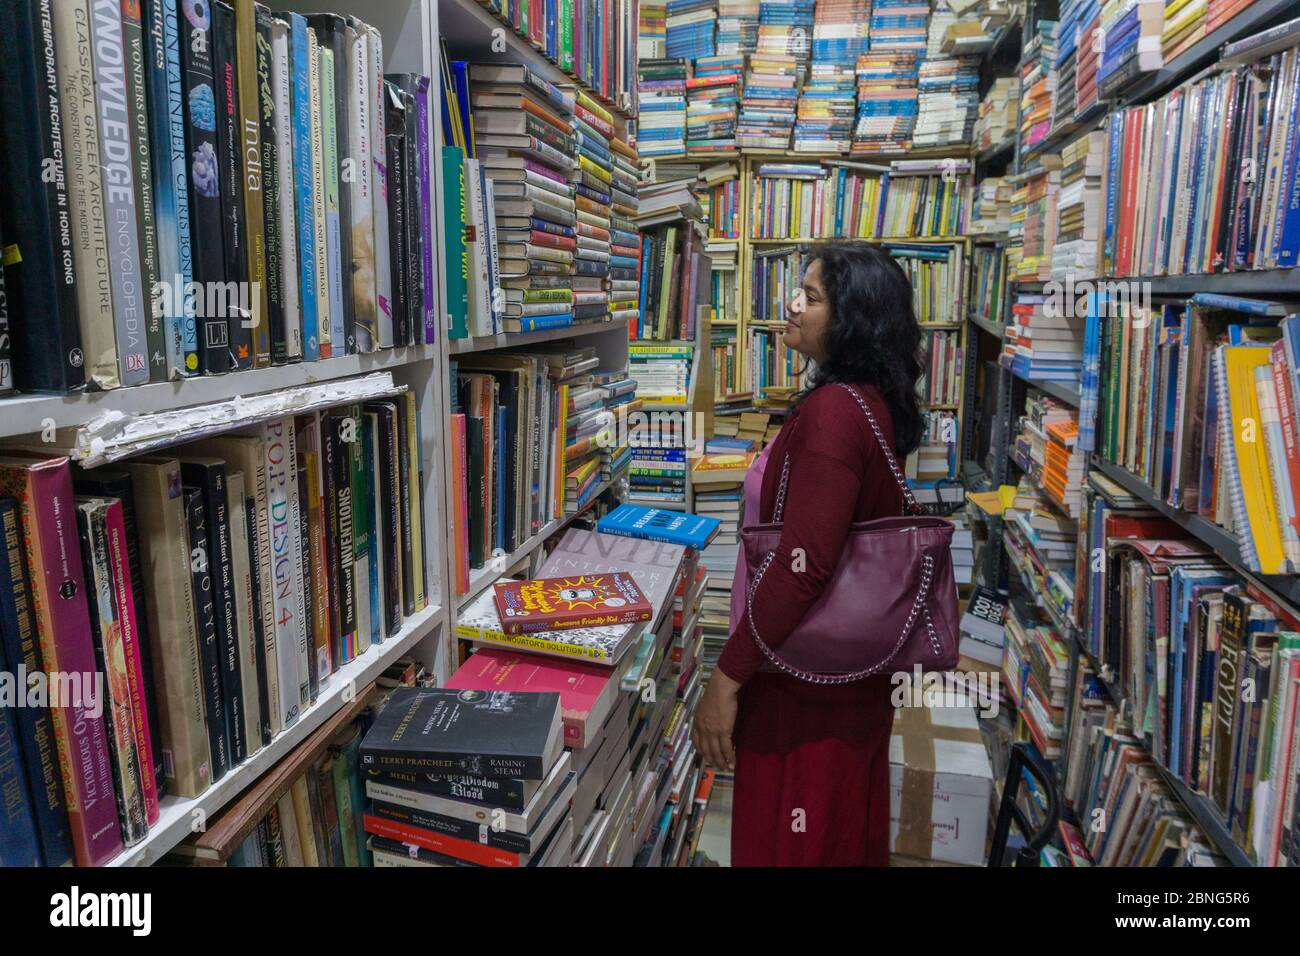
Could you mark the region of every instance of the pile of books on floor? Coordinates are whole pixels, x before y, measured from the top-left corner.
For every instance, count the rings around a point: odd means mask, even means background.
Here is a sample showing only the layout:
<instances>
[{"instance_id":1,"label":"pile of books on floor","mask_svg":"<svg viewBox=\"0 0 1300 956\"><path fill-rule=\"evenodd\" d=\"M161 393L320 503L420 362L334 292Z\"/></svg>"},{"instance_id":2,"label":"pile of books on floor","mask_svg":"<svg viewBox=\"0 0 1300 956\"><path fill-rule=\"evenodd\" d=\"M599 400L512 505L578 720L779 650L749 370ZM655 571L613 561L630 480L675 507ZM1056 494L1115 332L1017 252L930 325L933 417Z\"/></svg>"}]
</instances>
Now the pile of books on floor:
<instances>
[{"instance_id":1,"label":"pile of books on floor","mask_svg":"<svg viewBox=\"0 0 1300 956\"><path fill-rule=\"evenodd\" d=\"M198 797L296 725L322 695L339 693L337 673L395 636L428 606L422 490L418 413L413 392L279 419L105 467L82 469L66 457L14 451L0 459L0 531L6 546L1 583L10 600L0 635L0 668L6 673L96 673L115 661L101 699L79 696L50 707L0 708L0 733L9 734L3 767L6 797L5 850L24 844L25 862L95 866L142 842L161 818L161 794L176 800Z\"/></svg>"},{"instance_id":2,"label":"pile of books on floor","mask_svg":"<svg viewBox=\"0 0 1300 956\"><path fill-rule=\"evenodd\" d=\"M465 332L471 335L527 331L605 318L605 305L579 311L575 302L575 264L578 247L574 180L578 175L579 146L575 131L577 103L571 94L536 76L524 66L475 64L468 69L474 110L473 133L477 159L490 186L496 241L496 269L504 295L499 328L491 306L471 308ZM476 297L489 294L475 285Z\"/></svg>"},{"instance_id":3,"label":"pile of books on floor","mask_svg":"<svg viewBox=\"0 0 1300 956\"><path fill-rule=\"evenodd\" d=\"M753 53L757 46L760 0L718 0L718 12L716 46L717 55L722 56L747 55Z\"/></svg>"},{"instance_id":4,"label":"pile of books on floor","mask_svg":"<svg viewBox=\"0 0 1300 956\"><path fill-rule=\"evenodd\" d=\"M178 29L175 4L97 6L8 2L0 35L0 93L9 106L0 117L0 232L12 254L5 257L6 330L0 392L106 390L434 342L437 330L431 217L429 129L416 118L432 104L428 76L384 73L384 37L357 17L271 13L248 2L189 8Z\"/></svg>"},{"instance_id":5,"label":"pile of books on floor","mask_svg":"<svg viewBox=\"0 0 1300 956\"><path fill-rule=\"evenodd\" d=\"M527 722L521 720L519 739L533 739L532 752L556 757L534 761L504 784L492 785L490 762L480 761L469 773L482 779L466 804L488 823L507 791L516 804L505 817L507 835L548 852L549 828L560 827L564 846L553 851L566 864L606 866L675 864L680 858L687 807L698 781L698 761L682 724L689 726L703 681L691 680L692 601L701 585L696 546L706 546L714 524L694 516L656 513L623 505L601 520L614 533L568 530L532 582L500 581L463 611L456 632L479 647L449 681L448 692L476 705L502 694L500 709L535 710ZM537 855L504 857L489 837L490 865L538 865ZM625 604L613 610L604 607L601 595L616 582ZM571 626L613 614L631 623ZM526 701L554 698L554 712ZM555 791L550 810L543 805L547 786ZM679 806L666 811L676 792ZM674 605L681 590L681 616Z\"/></svg>"},{"instance_id":6,"label":"pile of books on floor","mask_svg":"<svg viewBox=\"0 0 1300 956\"><path fill-rule=\"evenodd\" d=\"M802 82L804 69L796 58L785 55L755 53L748 56L737 129L737 147L771 150L788 149L795 121L798 86Z\"/></svg>"},{"instance_id":7,"label":"pile of books on floor","mask_svg":"<svg viewBox=\"0 0 1300 956\"><path fill-rule=\"evenodd\" d=\"M688 62L682 58L640 59L638 63L638 104L637 145L640 156L646 158L684 154L686 149L686 85L688 74Z\"/></svg>"},{"instance_id":8,"label":"pile of books on floor","mask_svg":"<svg viewBox=\"0 0 1300 956\"><path fill-rule=\"evenodd\" d=\"M980 103L973 136L976 149L981 151L990 149L1000 144L1015 132L1018 107L1018 77L996 77Z\"/></svg>"},{"instance_id":9,"label":"pile of books on floor","mask_svg":"<svg viewBox=\"0 0 1300 956\"><path fill-rule=\"evenodd\" d=\"M717 14L718 0L666 0L666 52L668 57L692 60L702 57L712 57L715 53L715 29Z\"/></svg>"},{"instance_id":10,"label":"pile of books on floor","mask_svg":"<svg viewBox=\"0 0 1300 956\"><path fill-rule=\"evenodd\" d=\"M1055 63L1057 22L1043 19L1032 32L1030 40L1022 55L1020 73L1020 148L1023 154L1043 141L1051 130L1054 112L1057 78Z\"/></svg>"},{"instance_id":11,"label":"pile of books on floor","mask_svg":"<svg viewBox=\"0 0 1300 956\"><path fill-rule=\"evenodd\" d=\"M857 104L852 146L853 153L889 152L909 149L918 114L918 93L919 57L915 50L885 48L881 50L873 48L859 56L855 65Z\"/></svg>"},{"instance_id":12,"label":"pile of books on floor","mask_svg":"<svg viewBox=\"0 0 1300 956\"><path fill-rule=\"evenodd\" d=\"M1079 136L1064 146L1061 155L1061 182L1057 200L1058 212L1057 233L1052 248L1052 276L1056 279L1090 279L1098 274L1097 246L1102 218L1102 197L1101 188L1106 134L1101 130Z\"/></svg>"},{"instance_id":13,"label":"pile of books on floor","mask_svg":"<svg viewBox=\"0 0 1300 956\"><path fill-rule=\"evenodd\" d=\"M742 77L744 58L739 55L702 57L694 61L694 74L687 82L687 150L691 153L721 152L734 150L739 106L739 90Z\"/></svg>"}]
</instances>

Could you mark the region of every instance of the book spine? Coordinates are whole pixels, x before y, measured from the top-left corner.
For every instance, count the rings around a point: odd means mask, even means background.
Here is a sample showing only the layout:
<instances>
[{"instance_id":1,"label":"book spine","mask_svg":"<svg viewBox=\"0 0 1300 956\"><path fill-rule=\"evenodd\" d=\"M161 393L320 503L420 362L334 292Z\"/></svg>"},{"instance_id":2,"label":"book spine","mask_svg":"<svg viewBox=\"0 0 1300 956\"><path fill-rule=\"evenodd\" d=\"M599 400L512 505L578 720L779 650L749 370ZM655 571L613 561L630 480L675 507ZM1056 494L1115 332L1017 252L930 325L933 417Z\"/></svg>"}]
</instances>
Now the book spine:
<instances>
[{"instance_id":1,"label":"book spine","mask_svg":"<svg viewBox=\"0 0 1300 956\"><path fill-rule=\"evenodd\" d=\"M223 215L223 239L225 288L234 292L233 296L228 292L224 304L227 327L225 335L224 355L217 359L217 372L251 369L253 360L251 330L255 296L251 293L248 257L247 214L245 199L239 106L239 81L235 59L235 25L233 8L223 0L214 0L210 8L212 17L213 63L217 109L217 147Z\"/></svg>"},{"instance_id":2,"label":"book spine","mask_svg":"<svg viewBox=\"0 0 1300 956\"><path fill-rule=\"evenodd\" d=\"M321 46L314 30L309 27L307 33L310 48L309 57L309 84L311 132L312 195L315 236L315 266L317 311L315 332L318 342L319 358L333 357L330 286L331 278L326 207L325 154L323 135L324 121L321 98Z\"/></svg>"},{"instance_id":3,"label":"book spine","mask_svg":"<svg viewBox=\"0 0 1300 956\"><path fill-rule=\"evenodd\" d=\"M261 105L262 97L257 54L257 18L254 0L234 0L234 33L237 98L238 139L246 244L246 276L250 285L247 324L243 334L249 341L251 356L244 361L256 369L271 365L266 237L264 214L266 169L263 163Z\"/></svg>"},{"instance_id":4,"label":"book spine","mask_svg":"<svg viewBox=\"0 0 1300 956\"><path fill-rule=\"evenodd\" d=\"M348 413L353 439L348 448L349 474L353 548L352 557L357 608L356 646L358 654L364 653L373 642L373 624L371 615L378 612L371 602L371 572L372 550L370 530L367 519L368 511L363 459L365 455L363 423L358 409L355 405Z\"/></svg>"},{"instance_id":5,"label":"book spine","mask_svg":"<svg viewBox=\"0 0 1300 956\"><path fill-rule=\"evenodd\" d=\"M330 866L341 867L344 863L338 811L333 784L333 756L327 755L323 761L319 763L310 771L316 778L321 812L320 824L323 838L324 859L328 860Z\"/></svg>"},{"instance_id":6,"label":"book spine","mask_svg":"<svg viewBox=\"0 0 1300 956\"><path fill-rule=\"evenodd\" d=\"M249 613L248 653L253 661L252 679L257 689L256 710L250 713L250 722L255 719L257 727L249 727L248 734L251 749L255 741L260 741L261 746L268 746L273 736L274 714L278 714L278 703L271 700L270 676L274 664L268 660L263 609L264 586L261 571L258 540L259 532L258 514L256 498L250 495L245 497L242 504L247 548Z\"/></svg>"},{"instance_id":7,"label":"book spine","mask_svg":"<svg viewBox=\"0 0 1300 956\"><path fill-rule=\"evenodd\" d=\"M229 733L221 686L221 661L216 628L216 611L211 570L208 529L208 517L205 513L203 488L187 485L183 488L189 547L192 592L194 596L194 614L201 660L202 683L209 747L212 758L212 781L218 781L231 767Z\"/></svg>"},{"instance_id":8,"label":"book spine","mask_svg":"<svg viewBox=\"0 0 1300 956\"><path fill-rule=\"evenodd\" d=\"M151 825L157 822L159 815L158 793L148 704L146 698L150 688L145 681L139 623L130 565L124 503L117 502L110 505L106 512L107 549L122 640L130 702L130 713L139 760L140 778L147 822Z\"/></svg>"},{"instance_id":9,"label":"book spine","mask_svg":"<svg viewBox=\"0 0 1300 956\"><path fill-rule=\"evenodd\" d=\"M50 708L77 864L89 866L101 864L119 852L122 846L113 786L106 728L98 709L104 699L96 693L87 693L84 686L97 672L83 572L79 558L73 495L68 461L55 459L34 465L0 467L0 493L15 494L20 504L25 553L31 566L32 598L41 657L45 670L83 683L82 690Z\"/></svg>"},{"instance_id":10,"label":"book spine","mask_svg":"<svg viewBox=\"0 0 1300 956\"><path fill-rule=\"evenodd\" d=\"M150 142L150 121L147 90L150 84L150 69L145 44L141 0L120 0L127 97L130 108L131 137L135 162L134 186L140 249L140 267L144 300L146 349L150 382L161 382L167 380L166 337L163 309L155 303L161 277L158 223L155 190L155 155Z\"/></svg>"},{"instance_id":11,"label":"book spine","mask_svg":"<svg viewBox=\"0 0 1300 956\"><path fill-rule=\"evenodd\" d=\"M337 186L339 258L342 278L340 283L341 337L334 346L334 354L356 353L355 312L351 273L353 256L352 245L352 190L348 180L356 175L352 148L349 103L352 80L349 61L350 53L346 22L342 17L328 16L328 29L322 36L332 52L333 104L329 117L336 140L336 159L333 173Z\"/></svg>"},{"instance_id":12,"label":"book spine","mask_svg":"<svg viewBox=\"0 0 1300 956\"><path fill-rule=\"evenodd\" d=\"M483 828L481 823L471 820L463 820L443 814L436 813L403 803L372 800L371 811L375 816L391 821L401 823L453 839L517 854L528 854L534 849L532 840L527 836L494 826ZM539 840L548 834L536 834Z\"/></svg>"},{"instance_id":13,"label":"book spine","mask_svg":"<svg viewBox=\"0 0 1300 956\"><path fill-rule=\"evenodd\" d=\"M271 87L274 110L278 207L279 214L278 239L282 260L279 267L283 299L284 345L286 362L295 362L303 359L300 271L298 241L300 226L297 221L296 206L294 125L289 28L287 22L273 17L270 24L272 65L271 70Z\"/></svg>"},{"instance_id":14,"label":"book spine","mask_svg":"<svg viewBox=\"0 0 1300 956\"><path fill-rule=\"evenodd\" d=\"M346 354L347 334L345 328L340 208L340 193L336 93L336 63L333 49L323 43L320 49L321 68L320 78L322 109L323 171L324 177L325 215L329 271L329 289L332 355Z\"/></svg>"},{"instance_id":15,"label":"book spine","mask_svg":"<svg viewBox=\"0 0 1300 956\"><path fill-rule=\"evenodd\" d=\"M51 713L43 708L16 707L17 734L22 746L27 782L44 865L55 867L72 863L73 852ZM27 561L17 505L11 497L0 500L0 538L5 548L0 565L0 654L4 657L6 670L22 667L29 674L42 673L42 663L37 639Z\"/></svg>"},{"instance_id":16,"label":"book spine","mask_svg":"<svg viewBox=\"0 0 1300 956\"><path fill-rule=\"evenodd\" d=\"M411 538L411 556L413 599L412 614L427 607L427 594L424 526L423 522L424 506L423 492L424 482L421 448L422 435L417 401L414 392L408 391L403 396L406 403L406 429L407 459L406 484L403 490L409 501L408 511L410 515L408 532Z\"/></svg>"},{"instance_id":17,"label":"book spine","mask_svg":"<svg viewBox=\"0 0 1300 956\"><path fill-rule=\"evenodd\" d=\"M375 345L379 348L391 348L394 344L392 270L395 264L389 258L388 169L386 113L384 102L386 95L383 73L383 48L381 35L374 27L366 26L366 37L370 75L370 140L372 152L373 198L376 317L377 324Z\"/></svg>"},{"instance_id":18,"label":"book spine","mask_svg":"<svg viewBox=\"0 0 1300 956\"><path fill-rule=\"evenodd\" d=\"M271 554L271 576L267 586L274 604L273 616L267 630L274 633L278 674L278 693L282 726L285 730L295 723L300 715L298 635L297 611L299 603L293 592L294 575L293 525L296 518L290 496L291 474L288 469L291 461L284 420L276 419L263 425L266 476L268 525ZM292 484L296 487L296 476L292 476Z\"/></svg>"},{"instance_id":19,"label":"book spine","mask_svg":"<svg viewBox=\"0 0 1300 956\"><path fill-rule=\"evenodd\" d=\"M444 307L450 322L448 332L450 338L463 338L469 335L467 308L468 260L464 231L467 218L463 151L454 146L443 146L441 157L445 190L443 236L447 246L446 258L447 266L443 278L445 292Z\"/></svg>"},{"instance_id":20,"label":"book spine","mask_svg":"<svg viewBox=\"0 0 1300 956\"><path fill-rule=\"evenodd\" d=\"M521 865L517 854L491 848L475 843L440 834L393 820L367 813L364 819L367 832L438 853L448 854L484 866L516 867Z\"/></svg>"},{"instance_id":21,"label":"book spine","mask_svg":"<svg viewBox=\"0 0 1300 956\"><path fill-rule=\"evenodd\" d=\"M289 360L285 327L285 306L284 237L295 235L291 225L287 229L281 221L282 208L279 139L279 121L274 86L275 58L273 47L273 16L259 4L255 8L255 46L258 138L260 150L258 180L261 205L265 308L265 325L269 351L269 364L284 364ZM292 217L292 202L287 207Z\"/></svg>"},{"instance_id":22,"label":"book spine","mask_svg":"<svg viewBox=\"0 0 1300 956\"><path fill-rule=\"evenodd\" d=\"M98 668L104 682L99 691L106 734L121 836L124 846L133 846L143 839L148 829L127 677L128 662L125 656L109 564L102 499L77 506L77 518L85 580L88 585L87 598L90 611L91 635Z\"/></svg>"},{"instance_id":23,"label":"book spine","mask_svg":"<svg viewBox=\"0 0 1300 956\"><path fill-rule=\"evenodd\" d=\"M232 766L243 761L249 752L249 743L244 731L244 714L245 704L241 665L241 643L236 606L236 584L233 549L232 514L225 467L213 466L208 468L204 486L205 506L209 523L209 556L212 576L221 670L221 682L226 724L229 728Z\"/></svg>"},{"instance_id":24,"label":"book spine","mask_svg":"<svg viewBox=\"0 0 1300 956\"><path fill-rule=\"evenodd\" d=\"M367 34L364 25L354 19L350 21L345 33L347 49L349 142L351 147L351 174L348 178L351 210L352 290L355 340L357 352L371 352L377 347L377 331L376 276L374 224L374 179L371 144L371 72Z\"/></svg>"},{"instance_id":25,"label":"book spine","mask_svg":"<svg viewBox=\"0 0 1300 956\"><path fill-rule=\"evenodd\" d=\"M403 100L406 123L402 138L404 150L403 163L404 196L403 201L405 227L402 244L404 248L403 279L407 296L407 319L405 327L405 338L397 340L397 345L413 345L423 341L424 296L422 234L421 227L417 105L413 93L399 88L398 93Z\"/></svg>"},{"instance_id":26,"label":"book spine","mask_svg":"<svg viewBox=\"0 0 1300 956\"><path fill-rule=\"evenodd\" d=\"M13 383L22 390L63 392L85 388L85 371L79 329L77 275L64 158L63 124L54 51L51 0L24 0L6 5L0 17L0 88L8 94L9 106L0 116L0 137L6 144L0 155L0 174L6 187L0 191L0 219L5 225L5 247L1 247L9 323L15 346L13 352L24 359L12 367Z\"/></svg>"},{"instance_id":27,"label":"book spine","mask_svg":"<svg viewBox=\"0 0 1300 956\"><path fill-rule=\"evenodd\" d=\"M242 733L247 755L251 755L263 746L261 714L262 681L258 679L257 664L260 645L258 641L254 624L253 569L251 556L244 473L230 469L227 473L227 508L234 595L235 623L234 629L240 686Z\"/></svg>"},{"instance_id":28,"label":"book spine","mask_svg":"<svg viewBox=\"0 0 1300 956\"><path fill-rule=\"evenodd\" d=\"M333 569L339 580L338 643L337 661L342 665L355 658L357 639L357 602L355 568L355 551L351 473L351 460L356 441L355 420L344 414L329 419L333 434L332 479L334 499L333 508L334 542Z\"/></svg>"},{"instance_id":29,"label":"book spine","mask_svg":"<svg viewBox=\"0 0 1300 956\"><path fill-rule=\"evenodd\" d=\"M19 732L14 712L20 708L0 707L0 795L4 796L0 803L0 867L38 867L43 865L33 798L28 795L23 753L19 745ZM6 674L12 671L3 649L0 645L0 666Z\"/></svg>"},{"instance_id":30,"label":"book spine","mask_svg":"<svg viewBox=\"0 0 1300 956\"><path fill-rule=\"evenodd\" d=\"M69 175L67 185L73 232L80 329L89 387L108 390L119 386L116 339L112 322L113 299L108 266L109 254L102 179L96 175ZM66 165L72 170L95 170L100 168L98 123L90 35L88 0L72 0L53 9L56 58L59 64L59 89Z\"/></svg>"},{"instance_id":31,"label":"book spine","mask_svg":"<svg viewBox=\"0 0 1300 956\"><path fill-rule=\"evenodd\" d=\"M407 309L409 292L406 267L408 261L406 224L406 180L404 131L405 127L405 116L400 93L392 83L381 79L384 87L386 142L385 150L386 164L386 201L388 221L388 255L390 278L390 313L393 330L393 344L406 344L409 325Z\"/></svg>"},{"instance_id":32,"label":"book spine","mask_svg":"<svg viewBox=\"0 0 1300 956\"><path fill-rule=\"evenodd\" d=\"M411 500L409 495L411 468L408 428L409 415L400 396L395 403L397 413L395 418L398 453L398 500L394 508L400 521L402 547L401 576L402 607L405 615L409 616L414 613L414 581L416 544L413 539Z\"/></svg>"},{"instance_id":33,"label":"book spine","mask_svg":"<svg viewBox=\"0 0 1300 956\"><path fill-rule=\"evenodd\" d=\"M181 378L197 370L197 355L192 323L187 344L184 293L191 278L188 200L184 142L184 109L181 97L181 77L176 5L163 0L146 0L143 23L147 76L147 121L152 162L158 282L152 291L153 311L161 313L166 378Z\"/></svg>"},{"instance_id":34,"label":"book spine","mask_svg":"<svg viewBox=\"0 0 1300 956\"><path fill-rule=\"evenodd\" d=\"M309 609L305 597L310 569L304 566L303 514L297 477L299 469L293 419L285 419L283 431L288 455L286 483L289 500L291 569L294 605L297 656L299 713L303 711L314 698L311 685L314 658Z\"/></svg>"},{"instance_id":35,"label":"book spine","mask_svg":"<svg viewBox=\"0 0 1300 956\"><path fill-rule=\"evenodd\" d=\"M292 148L295 191L295 209L297 229L298 285L302 335L302 357L304 361L317 361L320 357L317 327L318 320L316 232L312 177L312 134L310 74L311 54L306 23L301 15L290 14L289 64L291 81Z\"/></svg>"},{"instance_id":36,"label":"book spine","mask_svg":"<svg viewBox=\"0 0 1300 956\"><path fill-rule=\"evenodd\" d=\"M109 238L109 266L112 282L120 380L125 386L149 382L147 324L152 308L142 264L136 192L136 170L132 160L134 148L120 0L91 0L92 37L99 126L101 170L104 185L105 213Z\"/></svg>"},{"instance_id":37,"label":"book spine","mask_svg":"<svg viewBox=\"0 0 1300 956\"><path fill-rule=\"evenodd\" d=\"M435 344L437 335L437 314L432 213L434 206L430 143L428 134L429 126L429 77L419 76L416 80L417 130L417 145L422 266L422 309L423 341L427 344Z\"/></svg>"}]
</instances>

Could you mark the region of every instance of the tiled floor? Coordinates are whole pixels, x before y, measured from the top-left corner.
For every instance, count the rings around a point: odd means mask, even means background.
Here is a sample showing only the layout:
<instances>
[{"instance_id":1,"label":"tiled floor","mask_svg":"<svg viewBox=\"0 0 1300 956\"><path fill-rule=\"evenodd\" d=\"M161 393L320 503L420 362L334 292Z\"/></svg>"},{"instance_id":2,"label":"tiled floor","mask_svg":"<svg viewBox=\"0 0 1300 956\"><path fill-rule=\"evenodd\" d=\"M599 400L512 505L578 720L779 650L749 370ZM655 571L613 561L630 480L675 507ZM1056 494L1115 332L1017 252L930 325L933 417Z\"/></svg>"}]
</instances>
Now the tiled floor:
<instances>
[{"instance_id":1,"label":"tiled floor","mask_svg":"<svg viewBox=\"0 0 1300 956\"><path fill-rule=\"evenodd\" d=\"M730 866L730 845L732 789L729 783L715 782L711 796L698 848L720 866Z\"/></svg>"}]
</instances>

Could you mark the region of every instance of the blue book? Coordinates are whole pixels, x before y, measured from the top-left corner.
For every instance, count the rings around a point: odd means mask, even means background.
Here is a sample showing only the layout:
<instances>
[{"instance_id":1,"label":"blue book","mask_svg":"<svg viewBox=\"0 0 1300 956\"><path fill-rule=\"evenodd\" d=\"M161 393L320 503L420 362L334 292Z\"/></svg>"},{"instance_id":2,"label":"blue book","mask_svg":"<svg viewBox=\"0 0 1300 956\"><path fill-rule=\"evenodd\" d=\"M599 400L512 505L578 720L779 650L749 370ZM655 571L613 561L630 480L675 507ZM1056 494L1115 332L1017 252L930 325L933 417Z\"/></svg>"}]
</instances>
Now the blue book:
<instances>
[{"instance_id":1,"label":"blue book","mask_svg":"<svg viewBox=\"0 0 1300 956\"><path fill-rule=\"evenodd\" d=\"M0 867L39 867L43 863L39 848L35 821L28 792L21 749L19 745L15 712L29 708L0 706L0 805ZM0 669L9 674L8 663L0 647Z\"/></svg>"},{"instance_id":2,"label":"blue book","mask_svg":"<svg viewBox=\"0 0 1300 956\"><path fill-rule=\"evenodd\" d=\"M528 316L518 318L521 332L529 332L567 326L573 324L573 312L567 312L560 313Z\"/></svg>"},{"instance_id":3,"label":"blue book","mask_svg":"<svg viewBox=\"0 0 1300 956\"><path fill-rule=\"evenodd\" d=\"M1215 293L1198 292L1192 295L1193 304L1201 307L1228 310L1256 316L1279 317L1287 315L1288 310L1285 305L1275 302Z\"/></svg>"},{"instance_id":4,"label":"blue book","mask_svg":"<svg viewBox=\"0 0 1300 956\"><path fill-rule=\"evenodd\" d=\"M45 866L62 866L73 862L73 849L52 721L48 708L16 707L16 728L23 764L30 769L26 787ZM4 545L0 560L0 671L12 674L21 663L28 674L44 671L37 639L19 512L14 499L4 497L0 502L0 541Z\"/></svg>"},{"instance_id":5,"label":"blue book","mask_svg":"<svg viewBox=\"0 0 1300 956\"><path fill-rule=\"evenodd\" d=\"M706 441L705 454L726 453L744 453L754 450L754 440L726 437L715 437Z\"/></svg>"},{"instance_id":6,"label":"blue book","mask_svg":"<svg viewBox=\"0 0 1300 956\"><path fill-rule=\"evenodd\" d=\"M295 191L295 207L298 230L299 278L304 361L319 360L319 347L315 231L311 145L310 60L306 20L301 14L288 14L291 32L290 66L292 93L291 115L293 138L293 160Z\"/></svg>"},{"instance_id":7,"label":"blue book","mask_svg":"<svg viewBox=\"0 0 1300 956\"><path fill-rule=\"evenodd\" d=\"M155 160L152 167L158 240L159 280L185 291L193 279L189 213L187 156L185 145L178 16L176 4L165 0L149 0L144 9L144 34L147 52L150 104L166 104L149 110L150 144ZM197 329L193 316L185 316L183 312L165 315L168 376L173 378L196 374L199 369Z\"/></svg>"},{"instance_id":8,"label":"blue book","mask_svg":"<svg viewBox=\"0 0 1300 956\"><path fill-rule=\"evenodd\" d=\"M720 524L719 519L687 513L639 506L624 503L597 521L597 532L675 544L700 550L707 546L717 534Z\"/></svg>"}]
</instances>

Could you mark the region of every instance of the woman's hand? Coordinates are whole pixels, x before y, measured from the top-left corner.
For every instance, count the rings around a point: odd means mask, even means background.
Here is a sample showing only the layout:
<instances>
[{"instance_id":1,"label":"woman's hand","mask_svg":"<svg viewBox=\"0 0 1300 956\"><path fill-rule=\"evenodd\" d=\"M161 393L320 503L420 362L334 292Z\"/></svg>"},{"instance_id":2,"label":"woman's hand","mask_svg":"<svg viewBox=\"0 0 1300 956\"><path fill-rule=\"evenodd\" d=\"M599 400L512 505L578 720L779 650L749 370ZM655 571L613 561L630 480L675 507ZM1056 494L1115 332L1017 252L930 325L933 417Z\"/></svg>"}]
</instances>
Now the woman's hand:
<instances>
[{"instance_id":1,"label":"woman's hand","mask_svg":"<svg viewBox=\"0 0 1300 956\"><path fill-rule=\"evenodd\" d=\"M735 756L732 738L738 707L738 693L741 685L715 667L708 684L696 709L692 732L693 743L705 761L717 768L729 771L733 769Z\"/></svg>"}]
</instances>

